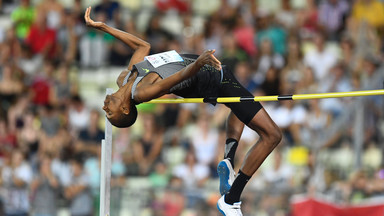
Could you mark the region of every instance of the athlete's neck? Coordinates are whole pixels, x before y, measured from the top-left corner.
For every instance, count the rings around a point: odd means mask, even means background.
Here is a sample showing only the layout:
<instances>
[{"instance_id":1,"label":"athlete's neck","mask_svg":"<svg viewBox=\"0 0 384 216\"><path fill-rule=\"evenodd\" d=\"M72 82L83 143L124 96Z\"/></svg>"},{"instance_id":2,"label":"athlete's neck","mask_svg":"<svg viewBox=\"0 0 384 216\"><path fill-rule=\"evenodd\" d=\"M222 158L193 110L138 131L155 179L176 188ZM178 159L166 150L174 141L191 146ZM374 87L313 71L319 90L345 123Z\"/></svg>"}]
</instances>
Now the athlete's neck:
<instances>
[{"instance_id":1,"label":"athlete's neck","mask_svg":"<svg viewBox=\"0 0 384 216\"><path fill-rule=\"evenodd\" d=\"M129 107L132 101L131 102L132 98L131 92L132 90L132 86L138 74L136 71L132 71L131 74L130 74L126 84L120 87L118 91L114 93L114 96L119 97L122 101L124 106L128 106Z\"/></svg>"}]
</instances>

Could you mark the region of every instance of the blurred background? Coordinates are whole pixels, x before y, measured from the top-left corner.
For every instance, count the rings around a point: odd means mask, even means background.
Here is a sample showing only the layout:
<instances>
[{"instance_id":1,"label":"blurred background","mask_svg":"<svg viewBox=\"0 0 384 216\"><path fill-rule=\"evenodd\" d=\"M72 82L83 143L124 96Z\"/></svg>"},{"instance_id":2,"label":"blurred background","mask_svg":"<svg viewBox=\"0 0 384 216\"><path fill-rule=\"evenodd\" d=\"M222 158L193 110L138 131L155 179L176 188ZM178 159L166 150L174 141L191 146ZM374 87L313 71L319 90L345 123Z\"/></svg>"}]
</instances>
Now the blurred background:
<instances>
[{"instance_id":1,"label":"blurred background","mask_svg":"<svg viewBox=\"0 0 384 216\"><path fill-rule=\"evenodd\" d=\"M384 46L384 0L99 0L0 0L0 215L13 216L90 216L99 214L100 154L100 143L104 136L104 114L101 109L107 86L117 90L116 80L119 73L126 68L133 51L112 36L85 26L83 16L86 7L92 5L92 18L140 37L150 42L152 46L151 53L173 50L183 53L200 53L206 49L216 49L216 56L230 67L240 82L256 95L296 94L378 89L383 88L384 72L382 65ZM242 210L244 215L277 216L300 215L292 213L297 199L308 197L325 200L339 206L367 203L384 197L383 145L384 141L384 104L382 96L262 103L283 132L284 139L249 182L242 197ZM223 158L225 138L225 121L229 111L224 105L154 105L144 104L139 106L140 113L136 124L130 128L114 130L112 176L111 215L159 216L198 215L218 215L215 202L219 199L216 165ZM257 134L245 128L237 153L235 165L237 171L246 152L258 139Z\"/></svg>"}]
</instances>

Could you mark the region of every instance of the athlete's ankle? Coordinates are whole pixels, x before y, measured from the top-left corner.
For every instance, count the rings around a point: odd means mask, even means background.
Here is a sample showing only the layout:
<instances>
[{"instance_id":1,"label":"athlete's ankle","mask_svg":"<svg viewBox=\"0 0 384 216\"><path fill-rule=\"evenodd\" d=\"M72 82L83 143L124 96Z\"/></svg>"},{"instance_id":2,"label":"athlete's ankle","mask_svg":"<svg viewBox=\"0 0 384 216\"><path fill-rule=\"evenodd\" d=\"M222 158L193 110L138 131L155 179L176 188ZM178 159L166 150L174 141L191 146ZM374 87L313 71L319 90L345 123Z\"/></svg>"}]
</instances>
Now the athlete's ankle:
<instances>
[{"instance_id":1,"label":"athlete's ankle","mask_svg":"<svg viewBox=\"0 0 384 216\"><path fill-rule=\"evenodd\" d=\"M232 138L229 138L226 140L225 149L224 159L229 159L229 160L231 164L233 168L234 166L234 161L236 150L238 145L238 141L237 140Z\"/></svg>"},{"instance_id":2,"label":"athlete's ankle","mask_svg":"<svg viewBox=\"0 0 384 216\"><path fill-rule=\"evenodd\" d=\"M245 186L248 182L251 177L245 174L240 170L228 194L225 195L224 200L227 204L233 205L235 203L240 201L240 198L243 190Z\"/></svg>"}]
</instances>

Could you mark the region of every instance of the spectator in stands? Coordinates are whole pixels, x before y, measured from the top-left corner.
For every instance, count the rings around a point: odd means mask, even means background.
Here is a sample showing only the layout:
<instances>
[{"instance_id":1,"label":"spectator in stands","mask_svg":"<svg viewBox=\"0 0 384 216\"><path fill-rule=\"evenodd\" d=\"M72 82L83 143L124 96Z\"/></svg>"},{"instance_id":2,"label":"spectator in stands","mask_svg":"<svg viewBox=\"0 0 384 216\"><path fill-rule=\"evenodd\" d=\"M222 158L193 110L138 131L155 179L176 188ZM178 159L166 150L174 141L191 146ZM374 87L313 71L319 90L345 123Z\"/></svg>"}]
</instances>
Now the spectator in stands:
<instances>
[{"instance_id":1,"label":"spectator in stands","mask_svg":"<svg viewBox=\"0 0 384 216\"><path fill-rule=\"evenodd\" d=\"M18 119L17 124L17 139L19 147L25 152L27 152L27 159L30 161L34 161L37 159L37 155L39 148L40 137L41 133L39 129L40 129L36 124L35 126L36 117L31 111L25 113L21 119Z\"/></svg>"},{"instance_id":2,"label":"spectator in stands","mask_svg":"<svg viewBox=\"0 0 384 216\"><path fill-rule=\"evenodd\" d=\"M6 30L4 39L0 52L0 64L1 62L0 69L3 64L13 63L14 59L19 58L21 54L21 42L19 38L17 38L16 31L15 27L10 27L10 28Z\"/></svg>"},{"instance_id":3,"label":"spectator in stands","mask_svg":"<svg viewBox=\"0 0 384 216\"><path fill-rule=\"evenodd\" d=\"M21 45L21 50L20 57L14 60L18 68L23 72L25 76L24 81L26 84L30 84L38 72L41 68L43 64L43 56L39 54L34 54L29 46L25 44Z\"/></svg>"},{"instance_id":4,"label":"spectator in stands","mask_svg":"<svg viewBox=\"0 0 384 216\"><path fill-rule=\"evenodd\" d=\"M76 155L70 162L71 166L72 176L70 185L65 188L64 195L66 199L70 200L70 210L71 216L91 216L93 209L93 202L91 193L89 185L89 178L84 170L83 165L83 161L79 155Z\"/></svg>"},{"instance_id":5,"label":"spectator in stands","mask_svg":"<svg viewBox=\"0 0 384 216\"><path fill-rule=\"evenodd\" d=\"M316 31L318 31L319 24L318 23L318 9L316 4L317 0L309 0L305 2L307 3L306 7L302 9L298 12L297 19L299 30L299 35L304 39L313 37L316 33Z\"/></svg>"},{"instance_id":6,"label":"spectator in stands","mask_svg":"<svg viewBox=\"0 0 384 216\"><path fill-rule=\"evenodd\" d=\"M54 92L54 81L53 77L55 69L55 67L54 62L50 60L46 60L43 65L42 72L35 76L34 76L31 84L29 87L31 91L33 104L39 106L44 106L49 104L53 104L56 100Z\"/></svg>"},{"instance_id":7,"label":"spectator in stands","mask_svg":"<svg viewBox=\"0 0 384 216\"><path fill-rule=\"evenodd\" d=\"M19 7L18 7L12 12L11 17L12 20L15 26L17 38L24 39L27 35L30 29L30 28L34 21L35 15L36 12L34 7L30 4L30 0L22 0Z\"/></svg>"},{"instance_id":8,"label":"spectator in stands","mask_svg":"<svg viewBox=\"0 0 384 216\"><path fill-rule=\"evenodd\" d=\"M362 165L363 169L369 170L372 171L376 171L375 177L373 177L377 180L381 180L384 176L384 173L381 168L381 163L383 160L383 156L381 152L380 147L377 142L371 141L372 142L368 143L364 150L364 152L362 155ZM375 179L373 183L377 183L381 181L375 181ZM379 191L380 190L384 189L384 187L380 187Z\"/></svg>"},{"instance_id":9,"label":"spectator in stands","mask_svg":"<svg viewBox=\"0 0 384 216\"><path fill-rule=\"evenodd\" d=\"M34 179L31 184L30 188L32 196L31 206L32 208L33 216L56 216L58 208L58 196L59 182L57 178L52 171L51 166L52 158L48 155L43 155L40 160L39 172L35 174Z\"/></svg>"},{"instance_id":10,"label":"spectator in stands","mask_svg":"<svg viewBox=\"0 0 384 216\"><path fill-rule=\"evenodd\" d=\"M196 155L191 149L187 154L184 163L177 166L173 169L172 174L176 177L180 178L182 181L185 194L187 197L187 207L192 208L196 205L197 201L202 199L202 193L199 189L203 187L209 178L210 174L209 167L205 164L198 162Z\"/></svg>"},{"instance_id":11,"label":"spectator in stands","mask_svg":"<svg viewBox=\"0 0 384 216\"><path fill-rule=\"evenodd\" d=\"M116 26L120 24L120 5L118 1L106 0L102 0L100 3L95 6L95 13L101 13L106 15L106 21L107 23L113 25L111 26Z\"/></svg>"},{"instance_id":12,"label":"spectator in stands","mask_svg":"<svg viewBox=\"0 0 384 216\"><path fill-rule=\"evenodd\" d=\"M350 16L347 21L347 28L344 33L346 37L350 38L353 42L354 46L354 55L356 55L357 61L357 66L361 66L361 59L363 59L367 56L376 56L380 55L379 53L381 41L382 40L379 35L377 29L372 26L367 24L366 22L362 22Z\"/></svg>"},{"instance_id":13,"label":"spectator in stands","mask_svg":"<svg viewBox=\"0 0 384 216\"><path fill-rule=\"evenodd\" d=\"M75 60L77 52L77 44L80 37L83 32L83 28L77 23L77 19L76 14L70 11L66 11L62 20L60 24L60 28L57 31L57 38L58 52L62 53L64 57L63 61L67 64L71 64Z\"/></svg>"},{"instance_id":14,"label":"spectator in stands","mask_svg":"<svg viewBox=\"0 0 384 216\"><path fill-rule=\"evenodd\" d=\"M109 54L109 46L114 40L112 36L108 34L98 31L93 30L95 29L89 29L81 38L79 42L80 50L80 60L81 66L86 67L91 67L96 68L102 66L106 66ZM96 19L106 22L107 20L107 15L102 11L98 12L100 13L96 13Z\"/></svg>"},{"instance_id":15,"label":"spectator in stands","mask_svg":"<svg viewBox=\"0 0 384 216\"><path fill-rule=\"evenodd\" d=\"M90 120L89 125L87 128L80 130L78 138L76 145L76 150L80 153L82 153L83 157L95 157L99 155L100 147L101 140L104 139L104 132L99 126L99 112L96 110L92 110L90 113Z\"/></svg>"},{"instance_id":16,"label":"spectator in stands","mask_svg":"<svg viewBox=\"0 0 384 216\"><path fill-rule=\"evenodd\" d=\"M37 7L37 13L42 13L46 14L47 18L47 27L51 29L58 30L65 16L64 12L64 8L60 1L54 0L43 0Z\"/></svg>"},{"instance_id":17,"label":"spectator in stands","mask_svg":"<svg viewBox=\"0 0 384 216\"><path fill-rule=\"evenodd\" d=\"M284 55L286 52L286 43L287 33L285 29L276 23L275 22L274 17L271 15L265 15L258 17L257 24L258 35L255 38L257 46L261 49L263 49L263 44L265 40L269 41L271 43L270 48L270 50L268 54L272 56L277 55Z\"/></svg>"},{"instance_id":18,"label":"spectator in stands","mask_svg":"<svg viewBox=\"0 0 384 216\"><path fill-rule=\"evenodd\" d=\"M276 21L280 23L284 26L284 28L289 30L295 28L297 24L297 17L296 12L292 6L293 5L290 0L282 0L281 4L282 4L281 12L280 10L276 15L275 13L276 19Z\"/></svg>"},{"instance_id":19,"label":"spectator in stands","mask_svg":"<svg viewBox=\"0 0 384 216\"><path fill-rule=\"evenodd\" d=\"M88 108L81 97L78 95L73 95L71 99L71 104L68 111L69 125L74 133L77 134L80 130L84 130L89 126L90 112Z\"/></svg>"},{"instance_id":20,"label":"spectator in stands","mask_svg":"<svg viewBox=\"0 0 384 216\"><path fill-rule=\"evenodd\" d=\"M274 195L284 193L289 191L290 190L293 183L294 169L289 164L285 163L283 163L283 155L281 151L278 150L274 152L273 157L273 166L269 169L263 169L263 177L269 189L269 193L274 194Z\"/></svg>"},{"instance_id":21,"label":"spectator in stands","mask_svg":"<svg viewBox=\"0 0 384 216\"><path fill-rule=\"evenodd\" d=\"M309 102L309 106L307 115L305 119L305 121L301 128L301 135L303 142L304 143L309 145L312 146L314 140L317 140L324 136L324 132L326 128L330 123L332 119L328 112L326 112L320 108L320 101L318 100L310 100Z\"/></svg>"},{"instance_id":22,"label":"spectator in stands","mask_svg":"<svg viewBox=\"0 0 384 216\"><path fill-rule=\"evenodd\" d=\"M194 130L191 134L193 134L190 139L192 148L195 153L196 160L198 164L202 164L209 167L215 168L216 164L214 164L216 158L218 146L219 139L219 134L217 130L211 123L212 116L207 113L201 113L198 117Z\"/></svg>"},{"instance_id":23,"label":"spectator in stands","mask_svg":"<svg viewBox=\"0 0 384 216\"><path fill-rule=\"evenodd\" d=\"M183 142L178 131L176 130L171 132L170 133L170 141L164 147L162 151L162 156L163 160L166 165L168 170L172 170L174 167L184 162L185 157L186 153L186 148L183 146Z\"/></svg>"},{"instance_id":24,"label":"spectator in stands","mask_svg":"<svg viewBox=\"0 0 384 216\"><path fill-rule=\"evenodd\" d=\"M279 93L281 92L280 87L280 71L277 69L273 67L270 67L266 73L264 81L262 82L260 87L263 91L265 95L280 95Z\"/></svg>"},{"instance_id":25,"label":"spectator in stands","mask_svg":"<svg viewBox=\"0 0 384 216\"><path fill-rule=\"evenodd\" d=\"M257 62L258 64L256 73L255 73L253 78L255 82L259 85L265 81L267 71L272 67L276 68L277 69L281 69L284 67L285 61L282 55L278 53L274 52L272 43L269 39L265 39L260 42L260 52L259 57Z\"/></svg>"},{"instance_id":26,"label":"spectator in stands","mask_svg":"<svg viewBox=\"0 0 384 216\"><path fill-rule=\"evenodd\" d=\"M162 16L159 14L155 13L150 19L148 26L145 32L146 38L147 36L147 41L152 45L151 48L153 53L157 53L162 52L168 50L167 46L167 42L173 38L173 35L166 30L161 26L161 22Z\"/></svg>"},{"instance_id":27,"label":"spectator in stands","mask_svg":"<svg viewBox=\"0 0 384 216\"><path fill-rule=\"evenodd\" d=\"M7 116L7 112L11 105L16 101L18 96L23 92L24 86L22 82L18 76L17 78L17 72L14 67L10 64L5 64L2 68L2 76L0 79L0 96L1 100L0 104L1 108L4 112L5 116Z\"/></svg>"},{"instance_id":28,"label":"spectator in stands","mask_svg":"<svg viewBox=\"0 0 384 216\"><path fill-rule=\"evenodd\" d=\"M5 216L28 216L30 208L29 195L29 185L33 178L33 174L31 169L28 163L24 158L23 154L20 150L16 149L12 151L12 153L9 162L3 167L1 175L1 185L4 191L2 194L2 199L4 203L4 208Z\"/></svg>"},{"instance_id":29,"label":"spectator in stands","mask_svg":"<svg viewBox=\"0 0 384 216\"><path fill-rule=\"evenodd\" d=\"M194 51L197 52L202 49L216 49L217 55L221 55L222 51L222 49L220 45L222 44L222 37L224 29L223 22L222 24L218 18L214 16L210 16L206 21L204 25L204 30L202 34L201 40L200 42L202 46L200 47L196 47Z\"/></svg>"},{"instance_id":30,"label":"spectator in stands","mask_svg":"<svg viewBox=\"0 0 384 216\"><path fill-rule=\"evenodd\" d=\"M232 33L229 32L223 35L223 37L221 47L222 45L223 49L221 57L221 61L223 65L227 65L228 68L229 66L231 71L235 71L235 65L239 62L247 61L248 60L248 56L246 52L238 47L237 43Z\"/></svg>"},{"instance_id":31,"label":"spectator in stands","mask_svg":"<svg viewBox=\"0 0 384 216\"><path fill-rule=\"evenodd\" d=\"M111 65L119 66L123 66L127 65L128 61L131 57L133 53L131 49L125 44L118 40L111 45L111 50L109 58L109 61ZM125 32L130 32L134 35L139 35L141 34L137 31L136 26L134 20L127 20L123 28Z\"/></svg>"},{"instance_id":32,"label":"spectator in stands","mask_svg":"<svg viewBox=\"0 0 384 216\"><path fill-rule=\"evenodd\" d=\"M323 34L319 32L313 37L313 42L315 46L315 48L305 53L304 58L304 62L305 64L313 69L316 80L320 83L322 83L323 79L329 75L329 70L337 63L337 59L338 59L335 52L327 46L326 41L324 34Z\"/></svg>"},{"instance_id":33,"label":"spectator in stands","mask_svg":"<svg viewBox=\"0 0 384 216\"><path fill-rule=\"evenodd\" d=\"M30 99L28 95L23 95L18 97L14 104L13 104L9 110L7 118L7 122L9 126L9 130L15 132L19 132L24 126L24 118L29 114L31 110Z\"/></svg>"},{"instance_id":34,"label":"spectator in stands","mask_svg":"<svg viewBox=\"0 0 384 216\"><path fill-rule=\"evenodd\" d=\"M135 143L133 148L135 160L140 169L139 168L140 175L146 175L153 169L153 165L161 158L159 158L162 146L163 146L163 131L159 129L157 124L155 120L155 116L149 113L143 115L143 133L139 139Z\"/></svg>"},{"instance_id":35,"label":"spectator in stands","mask_svg":"<svg viewBox=\"0 0 384 216\"><path fill-rule=\"evenodd\" d=\"M342 56L340 61L346 68L347 72L353 72L359 70L359 67L361 67L362 61L362 59L358 57L358 56L355 51L355 45L352 39L348 36L343 36L340 42L341 53L342 52L341 56Z\"/></svg>"},{"instance_id":36,"label":"spectator in stands","mask_svg":"<svg viewBox=\"0 0 384 216\"><path fill-rule=\"evenodd\" d=\"M257 51L256 45L254 39L255 35L255 31L253 27L245 21L244 17L239 13L235 14L235 18L236 22L233 28L233 36L234 36L239 47L242 49L251 57L255 56ZM222 53L218 53L219 56Z\"/></svg>"},{"instance_id":37,"label":"spectator in stands","mask_svg":"<svg viewBox=\"0 0 384 216\"><path fill-rule=\"evenodd\" d=\"M54 156L52 160L52 170L55 176L57 176L60 186L64 187L64 188L70 185L72 176L71 175L71 170L70 159L74 153L73 152L73 148L71 148L67 146L61 148L58 154L54 155Z\"/></svg>"},{"instance_id":38,"label":"spectator in stands","mask_svg":"<svg viewBox=\"0 0 384 216\"><path fill-rule=\"evenodd\" d=\"M252 78L252 71L250 66L248 62L239 62L235 67L234 73L237 79L248 91L253 92L256 90L257 85Z\"/></svg>"},{"instance_id":39,"label":"spectator in stands","mask_svg":"<svg viewBox=\"0 0 384 216\"><path fill-rule=\"evenodd\" d=\"M43 12L37 13L35 21L30 30L29 33L26 38L26 44L28 44L31 48L32 52L35 54L41 54L46 57L50 58L54 58L56 54L55 52L56 46L56 32L55 30L50 28L47 23L47 15L45 11L41 11Z\"/></svg>"},{"instance_id":40,"label":"spectator in stands","mask_svg":"<svg viewBox=\"0 0 384 216\"><path fill-rule=\"evenodd\" d=\"M273 119L275 119L276 124L280 127L288 144L292 146L292 145L301 144L300 134L299 134L302 123L303 124L306 117L306 110L301 104L288 101L281 101L281 105L272 111L271 115ZM281 94L285 94L284 92Z\"/></svg>"},{"instance_id":41,"label":"spectator in stands","mask_svg":"<svg viewBox=\"0 0 384 216\"><path fill-rule=\"evenodd\" d=\"M61 63L59 67L56 72L56 76L54 78L54 87L53 85L54 91L54 98L59 100L54 101L56 107L63 108L67 107L70 103L71 96L75 94L77 94L77 83L73 82L70 77L71 70L69 65L65 63Z\"/></svg>"},{"instance_id":42,"label":"spectator in stands","mask_svg":"<svg viewBox=\"0 0 384 216\"><path fill-rule=\"evenodd\" d=\"M154 171L150 173L149 177L149 181L150 181L153 188L158 189L164 189L168 184L170 177L169 173L168 173L166 165L163 162L159 161L154 166Z\"/></svg>"},{"instance_id":43,"label":"spectator in stands","mask_svg":"<svg viewBox=\"0 0 384 216\"><path fill-rule=\"evenodd\" d=\"M61 126L60 121L60 117L57 110L51 105L47 105L44 107L40 108L40 112L41 126L41 132L45 133L43 134L49 137L53 137L57 135Z\"/></svg>"},{"instance_id":44,"label":"spectator in stands","mask_svg":"<svg viewBox=\"0 0 384 216\"><path fill-rule=\"evenodd\" d=\"M307 88L309 85L306 83L300 86L300 82L304 82L306 79L304 70L305 68L303 62L303 54L301 48L301 42L299 37L291 36L288 40L287 45L287 49L286 66L282 69L280 79L282 80L280 89L283 91L287 91L294 88L296 92L301 93L302 88Z\"/></svg>"},{"instance_id":45,"label":"spectator in stands","mask_svg":"<svg viewBox=\"0 0 384 216\"><path fill-rule=\"evenodd\" d=\"M345 23L347 14L349 11L350 6L348 2L344 0L325 0L320 4L319 9L319 24L323 27L324 27L329 39L331 39L335 40L340 39L341 33L344 27L345 27Z\"/></svg>"},{"instance_id":46,"label":"spectator in stands","mask_svg":"<svg viewBox=\"0 0 384 216\"><path fill-rule=\"evenodd\" d=\"M308 158L307 162L302 169L303 174L301 178L301 182L297 183L299 184L302 183L301 188L305 191L310 195L315 195L316 193L320 193L325 191L327 186L325 180L325 165L320 163L317 154L313 151L309 151L308 154Z\"/></svg>"},{"instance_id":47,"label":"spectator in stands","mask_svg":"<svg viewBox=\"0 0 384 216\"><path fill-rule=\"evenodd\" d=\"M356 19L361 22L362 21L367 23L373 27L378 28L383 27L384 25L384 6L382 2L377 0L358 0L354 2L352 10L352 17Z\"/></svg>"},{"instance_id":48,"label":"spectator in stands","mask_svg":"<svg viewBox=\"0 0 384 216\"><path fill-rule=\"evenodd\" d=\"M185 0L156 0L156 6L159 11L175 10L176 10L181 13L184 13L189 11L189 6L190 2Z\"/></svg>"},{"instance_id":49,"label":"spectator in stands","mask_svg":"<svg viewBox=\"0 0 384 216\"><path fill-rule=\"evenodd\" d=\"M113 148L112 157L114 161L118 161L121 162L125 160L126 154L129 154L131 158L132 157L133 153L130 149L131 143L131 139L132 135L129 127L125 129L119 130L119 131L114 138L114 144Z\"/></svg>"},{"instance_id":50,"label":"spectator in stands","mask_svg":"<svg viewBox=\"0 0 384 216\"><path fill-rule=\"evenodd\" d=\"M320 92L347 92L353 90L346 70L344 66L345 65L337 64L332 68L331 67L330 72L319 87ZM323 110L328 112L335 116L336 116L342 113L345 105L347 104L348 100L347 98L332 98L321 101L320 105Z\"/></svg>"},{"instance_id":51,"label":"spectator in stands","mask_svg":"<svg viewBox=\"0 0 384 216\"><path fill-rule=\"evenodd\" d=\"M9 130L7 126L8 126L5 120L6 119L0 119L0 144L1 142L0 149L0 156L1 160L2 160L6 159L17 146L17 139L16 134L15 134L10 131Z\"/></svg>"},{"instance_id":52,"label":"spectator in stands","mask_svg":"<svg viewBox=\"0 0 384 216\"><path fill-rule=\"evenodd\" d=\"M369 180L364 172L365 171L357 171L351 176L350 181L350 186L351 186L350 190L349 201L352 203L357 203L362 201L363 199L368 197L368 190Z\"/></svg>"},{"instance_id":53,"label":"spectator in stands","mask_svg":"<svg viewBox=\"0 0 384 216\"><path fill-rule=\"evenodd\" d=\"M182 188L183 186L181 178L174 177L170 179L170 181L168 187L158 201L159 202L153 202L151 208L155 209L154 214L155 216L166 215L181 215L186 206L186 202L187 202L185 197L182 193Z\"/></svg>"}]
</instances>

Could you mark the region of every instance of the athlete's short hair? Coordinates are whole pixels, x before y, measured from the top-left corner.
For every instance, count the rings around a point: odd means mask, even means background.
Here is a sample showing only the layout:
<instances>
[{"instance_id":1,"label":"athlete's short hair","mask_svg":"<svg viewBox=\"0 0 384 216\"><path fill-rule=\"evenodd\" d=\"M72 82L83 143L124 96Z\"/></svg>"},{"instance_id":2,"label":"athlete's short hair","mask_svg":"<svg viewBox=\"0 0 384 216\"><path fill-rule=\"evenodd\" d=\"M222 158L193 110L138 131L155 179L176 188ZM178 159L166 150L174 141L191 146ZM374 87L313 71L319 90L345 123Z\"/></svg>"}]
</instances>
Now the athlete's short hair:
<instances>
[{"instance_id":1,"label":"athlete's short hair","mask_svg":"<svg viewBox=\"0 0 384 216\"><path fill-rule=\"evenodd\" d=\"M137 118L137 109L135 105L131 105L130 110L131 111L127 114L125 114L122 112L112 118L108 118L112 125L119 128L124 128L132 126L135 122Z\"/></svg>"}]
</instances>

